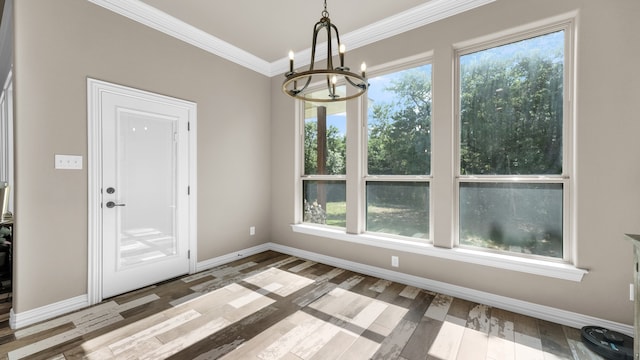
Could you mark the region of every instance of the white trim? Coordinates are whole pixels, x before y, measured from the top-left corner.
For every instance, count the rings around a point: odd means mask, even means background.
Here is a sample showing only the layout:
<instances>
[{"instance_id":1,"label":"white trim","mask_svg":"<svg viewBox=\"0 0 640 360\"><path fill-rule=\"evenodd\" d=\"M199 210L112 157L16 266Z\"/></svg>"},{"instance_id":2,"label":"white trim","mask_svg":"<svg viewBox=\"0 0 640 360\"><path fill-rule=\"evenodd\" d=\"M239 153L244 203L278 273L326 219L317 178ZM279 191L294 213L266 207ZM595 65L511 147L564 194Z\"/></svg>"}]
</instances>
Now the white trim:
<instances>
[{"instance_id":1,"label":"white trim","mask_svg":"<svg viewBox=\"0 0 640 360\"><path fill-rule=\"evenodd\" d=\"M86 0L92 3L102 7L216 55L264 75L271 77L288 71L289 61L287 56L271 63L182 21L163 12L139 0ZM348 43L352 50L396 35L490 3L496 0L433 0L425 3L344 35L342 38ZM298 66L304 66L310 64L311 48L295 53L296 61ZM326 54L319 54L318 60L326 59ZM327 45L319 44L320 48Z\"/></svg>"},{"instance_id":2,"label":"white trim","mask_svg":"<svg viewBox=\"0 0 640 360\"><path fill-rule=\"evenodd\" d=\"M199 29L161 11L139 0L86 0L139 23L178 39L259 73L266 75L270 73L270 64L266 61L255 56Z\"/></svg>"},{"instance_id":3,"label":"white trim","mask_svg":"<svg viewBox=\"0 0 640 360\"><path fill-rule=\"evenodd\" d=\"M87 295L89 304L98 304L102 299L102 253L99 239L101 239L102 233L102 223L99 208L101 202L99 192L92 190L101 188L100 178L102 173L101 138L101 125L92 119L99 119L101 111L99 105L99 91L92 82L92 80L88 78L87 93L88 114L87 123L87 132L88 150L87 159L88 193L88 239L87 243L88 251L88 260Z\"/></svg>"},{"instance_id":4,"label":"white trim","mask_svg":"<svg viewBox=\"0 0 640 360\"><path fill-rule=\"evenodd\" d=\"M189 272L192 274L197 272L198 239L197 208L198 191L197 182L197 109L197 104L193 103L193 108L189 115L189 126L188 137L189 145L188 154L189 160L188 169L189 173L188 177L189 195L189 203L188 207L189 217L189 231Z\"/></svg>"},{"instance_id":5,"label":"white trim","mask_svg":"<svg viewBox=\"0 0 640 360\"><path fill-rule=\"evenodd\" d=\"M634 333L633 326L533 303L432 280L372 266L307 251L270 242L217 257L197 264L198 271L206 270L216 266L220 266L247 256L270 250L318 262L356 272L389 280L423 289L440 293L526 315L568 326L579 328L589 325L597 325L632 336ZM89 306L88 295L80 296L20 313L10 312L10 325L12 329L23 327Z\"/></svg>"},{"instance_id":6,"label":"white trim","mask_svg":"<svg viewBox=\"0 0 640 360\"><path fill-rule=\"evenodd\" d=\"M434 51L430 50L428 51L399 59L396 59L383 64L378 64L367 68L367 77L370 79L388 74L405 70L429 64L433 65L433 59Z\"/></svg>"},{"instance_id":7,"label":"white trim","mask_svg":"<svg viewBox=\"0 0 640 360\"><path fill-rule=\"evenodd\" d=\"M101 105L101 93L112 92L151 101L160 101L157 99L185 108L188 112L188 121L191 129L188 133L189 145L188 163L190 194L188 201L188 244L190 253L189 264L189 273L196 272L197 249L197 104L193 102L93 79L87 77L87 127L88 149L87 161L88 183L88 256L87 297L90 305L96 304L103 300L102 287L103 275L101 238L102 234L101 202L102 156Z\"/></svg>"},{"instance_id":8,"label":"white trim","mask_svg":"<svg viewBox=\"0 0 640 360\"><path fill-rule=\"evenodd\" d=\"M567 23L575 23L579 13L578 9L546 18L500 31L475 38L465 40L453 44L453 49L463 54L471 53L489 48L498 46L551 32L554 30L559 30L559 27Z\"/></svg>"},{"instance_id":9,"label":"white trim","mask_svg":"<svg viewBox=\"0 0 640 360\"><path fill-rule=\"evenodd\" d=\"M349 48L353 50L432 23L496 1L494 0L433 0L386 18L369 25L346 34L340 38L345 43L349 44ZM271 63L271 77L288 71L289 61L288 57L284 58ZM296 66L304 66L310 64L311 48L295 53ZM316 60L326 59L326 53L316 54ZM320 48L326 48L326 42L316 45Z\"/></svg>"},{"instance_id":10,"label":"white trim","mask_svg":"<svg viewBox=\"0 0 640 360\"><path fill-rule=\"evenodd\" d=\"M560 309L502 296L411 275L328 256L274 243L269 243L269 249L275 251L313 261L380 278L463 299L537 318L572 327L579 328L589 325L597 325L632 336L634 332L633 326Z\"/></svg>"},{"instance_id":11,"label":"white trim","mask_svg":"<svg viewBox=\"0 0 640 360\"><path fill-rule=\"evenodd\" d=\"M223 265L236 260L270 250L269 243L265 243L260 245L230 253L220 256L201 262L197 262L197 272L207 270L213 268L217 266Z\"/></svg>"},{"instance_id":12,"label":"white trim","mask_svg":"<svg viewBox=\"0 0 640 360\"><path fill-rule=\"evenodd\" d=\"M10 187L7 211L14 213L14 197L15 191L11 188L15 187L14 176L14 139L13 90L13 69L11 68L8 73L0 96L0 158L0 181L6 181Z\"/></svg>"},{"instance_id":13,"label":"white trim","mask_svg":"<svg viewBox=\"0 0 640 360\"><path fill-rule=\"evenodd\" d=\"M15 153L14 144L14 127L15 119L14 112L13 67L11 67L6 80L3 93L7 102L6 105L5 112L7 123L7 128L6 129L8 133L7 145L9 150L8 167L8 181L11 186L15 187L15 168L14 151ZM8 211L15 214L15 191L10 191L9 196Z\"/></svg>"},{"instance_id":14,"label":"white trim","mask_svg":"<svg viewBox=\"0 0 640 360\"><path fill-rule=\"evenodd\" d=\"M290 226L294 232L350 242L370 246L430 256L479 265L561 279L579 282L588 271L563 263L493 253L459 248L446 248L436 247L429 243L381 236L368 233L362 234L349 234L340 229L304 224L295 224Z\"/></svg>"},{"instance_id":15,"label":"white trim","mask_svg":"<svg viewBox=\"0 0 640 360\"><path fill-rule=\"evenodd\" d=\"M79 296L47 305L34 309L18 313L15 313L13 307L10 311L9 324L11 329L16 329L31 325L54 317L72 312L90 306L87 294Z\"/></svg>"},{"instance_id":16,"label":"white trim","mask_svg":"<svg viewBox=\"0 0 640 360\"><path fill-rule=\"evenodd\" d=\"M575 134L572 129L575 121L572 102L575 91L573 76L576 68L574 51L575 41L577 10L565 13L506 30L457 43L453 45L454 53L454 99L455 119L453 127L455 136L454 143L454 153L455 185L453 193L454 214L454 243L460 246L460 194L461 184L472 182L493 182L510 183L514 182L537 183L555 183L562 184L562 260L567 263L578 264L576 257L577 253L577 245L575 229L577 216L575 212L577 208L574 203L575 181L573 174L575 163L573 147ZM465 55L552 33L560 31L564 32L563 108L562 129L563 134L562 141L562 174L556 175L529 175L525 176L517 175L475 175L469 176L460 174L460 132L461 102L460 98L461 78L460 58Z\"/></svg>"}]
</instances>

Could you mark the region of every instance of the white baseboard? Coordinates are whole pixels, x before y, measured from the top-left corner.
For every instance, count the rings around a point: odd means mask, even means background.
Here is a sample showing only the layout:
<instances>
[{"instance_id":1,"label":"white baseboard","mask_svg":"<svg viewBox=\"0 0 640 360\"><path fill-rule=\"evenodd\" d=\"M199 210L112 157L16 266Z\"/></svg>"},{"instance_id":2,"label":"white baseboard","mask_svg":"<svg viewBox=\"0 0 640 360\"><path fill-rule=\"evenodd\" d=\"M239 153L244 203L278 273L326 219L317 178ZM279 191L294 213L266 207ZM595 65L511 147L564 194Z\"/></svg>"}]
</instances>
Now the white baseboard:
<instances>
[{"instance_id":1,"label":"white baseboard","mask_svg":"<svg viewBox=\"0 0 640 360\"><path fill-rule=\"evenodd\" d=\"M633 326L559 309L463 287L359 263L307 251L274 243L267 243L224 255L197 263L196 268L197 272L223 265L241 258L269 250L275 251L365 274L471 301L522 314L576 328L580 328L588 325L600 326L629 335L634 336ZM84 295L16 314L11 308L9 323L12 329L20 328L89 306L88 295Z\"/></svg>"},{"instance_id":2,"label":"white baseboard","mask_svg":"<svg viewBox=\"0 0 640 360\"><path fill-rule=\"evenodd\" d=\"M267 247L271 250L298 257L319 262L368 275L373 276L455 297L482 304L549 321L576 328L581 328L588 325L599 326L626 334L630 336L634 336L633 326L555 308L493 294L420 277L332 257L274 243L269 243Z\"/></svg>"},{"instance_id":3,"label":"white baseboard","mask_svg":"<svg viewBox=\"0 0 640 360\"><path fill-rule=\"evenodd\" d=\"M37 323L41 321L48 320L54 317L72 312L89 306L88 296L86 294L34 309L18 313L14 312L13 307L10 311L9 325L13 330Z\"/></svg>"},{"instance_id":4,"label":"white baseboard","mask_svg":"<svg viewBox=\"0 0 640 360\"><path fill-rule=\"evenodd\" d=\"M58 302L34 309L19 313L15 313L13 307L10 311L9 326L13 329L17 329L31 325L41 321L48 320L57 316L66 314L90 306L87 294ZM196 263L196 272L202 271L234 261L244 257L252 255L269 250L269 244L262 244L257 246L224 255L202 262Z\"/></svg>"},{"instance_id":5,"label":"white baseboard","mask_svg":"<svg viewBox=\"0 0 640 360\"><path fill-rule=\"evenodd\" d=\"M266 251L270 249L270 243L266 243L260 245L249 248L235 252L216 257L196 264L196 272L207 270L217 266L223 265L228 263L248 256L257 254Z\"/></svg>"}]
</instances>

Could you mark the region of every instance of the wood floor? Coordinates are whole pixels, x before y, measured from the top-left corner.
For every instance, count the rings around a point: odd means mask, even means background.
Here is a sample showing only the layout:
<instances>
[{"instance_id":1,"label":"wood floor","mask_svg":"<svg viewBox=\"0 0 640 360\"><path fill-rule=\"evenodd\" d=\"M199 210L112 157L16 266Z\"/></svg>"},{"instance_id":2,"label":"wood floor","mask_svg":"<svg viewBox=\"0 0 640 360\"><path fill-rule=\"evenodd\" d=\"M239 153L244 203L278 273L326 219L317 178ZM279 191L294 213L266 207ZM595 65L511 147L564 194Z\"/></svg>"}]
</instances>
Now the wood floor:
<instances>
[{"instance_id":1,"label":"wood floor","mask_svg":"<svg viewBox=\"0 0 640 360\"><path fill-rule=\"evenodd\" d=\"M5 319L0 330L0 359L261 359L347 359L602 359L589 351L580 340L579 330L498 309L274 252L268 251L193 275L170 281L107 300L93 307L15 331L10 330Z\"/></svg>"}]
</instances>

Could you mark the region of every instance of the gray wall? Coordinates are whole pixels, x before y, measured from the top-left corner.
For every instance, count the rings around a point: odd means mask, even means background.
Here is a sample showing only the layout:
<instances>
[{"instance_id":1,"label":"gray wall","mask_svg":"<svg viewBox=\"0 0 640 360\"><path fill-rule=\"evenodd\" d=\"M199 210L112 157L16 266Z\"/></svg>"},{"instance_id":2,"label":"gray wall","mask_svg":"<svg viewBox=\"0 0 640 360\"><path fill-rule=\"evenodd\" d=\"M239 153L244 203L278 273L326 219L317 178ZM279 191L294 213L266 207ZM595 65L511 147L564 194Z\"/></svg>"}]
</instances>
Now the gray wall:
<instances>
[{"instance_id":1,"label":"gray wall","mask_svg":"<svg viewBox=\"0 0 640 360\"><path fill-rule=\"evenodd\" d=\"M18 313L85 294L87 290L87 171L53 170L54 154L77 154L87 157L87 117L86 78L91 77L196 102L198 108L198 260L202 261L269 241L270 232L268 218L270 199L270 79L82 0L20 0L15 3L15 71L16 249L14 311ZM250 225L256 226L257 235L249 237Z\"/></svg>"},{"instance_id":2,"label":"gray wall","mask_svg":"<svg viewBox=\"0 0 640 360\"><path fill-rule=\"evenodd\" d=\"M637 110L637 98L640 93L640 70L636 62L640 55L640 27L637 20L640 15L640 3L635 0L625 0L609 2L588 0L499 0L491 4L350 52L349 59L364 60L371 67L404 57L434 50L434 142L442 141L437 136L451 130L453 102L452 71L453 55L452 44L499 32L575 10L579 10L578 27L575 132L575 213L577 217L574 230L578 266L590 270L580 283L431 257L393 251L292 232L294 195L294 121L293 101L279 94L282 77L272 79L273 106L272 111L272 241L288 246L384 268L390 268L390 255L399 255L401 259L399 271L452 284L627 324L633 323L633 308L629 298L629 285L632 281L632 245L624 240L623 233L640 233L640 160L640 146L636 140L640 130L640 117ZM436 243L447 243L453 235L449 216L437 216L452 209L434 209ZM451 179L441 179L435 176L431 195L451 199ZM452 153L440 153L434 161L434 173L451 166Z\"/></svg>"}]
</instances>

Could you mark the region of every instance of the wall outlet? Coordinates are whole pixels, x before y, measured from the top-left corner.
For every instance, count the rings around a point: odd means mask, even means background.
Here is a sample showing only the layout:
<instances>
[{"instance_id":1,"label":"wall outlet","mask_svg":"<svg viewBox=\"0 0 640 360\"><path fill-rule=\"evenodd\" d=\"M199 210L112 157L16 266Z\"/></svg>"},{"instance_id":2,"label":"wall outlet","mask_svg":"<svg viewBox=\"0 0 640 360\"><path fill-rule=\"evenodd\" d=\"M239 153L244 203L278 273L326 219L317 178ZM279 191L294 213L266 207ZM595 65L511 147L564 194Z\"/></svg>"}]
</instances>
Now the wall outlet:
<instances>
[{"instance_id":1,"label":"wall outlet","mask_svg":"<svg viewBox=\"0 0 640 360\"><path fill-rule=\"evenodd\" d=\"M81 170L83 167L83 157L75 155L61 155L55 154L55 169L76 170Z\"/></svg>"},{"instance_id":2,"label":"wall outlet","mask_svg":"<svg viewBox=\"0 0 640 360\"><path fill-rule=\"evenodd\" d=\"M249 235L251 236L255 235L255 226L251 226L249 229Z\"/></svg>"},{"instance_id":3,"label":"wall outlet","mask_svg":"<svg viewBox=\"0 0 640 360\"><path fill-rule=\"evenodd\" d=\"M398 256L392 256L391 259L391 265L394 267L399 267L399 260Z\"/></svg>"},{"instance_id":4,"label":"wall outlet","mask_svg":"<svg viewBox=\"0 0 640 360\"><path fill-rule=\"evenodd\" d=\"M635 299L635 292L634 285L635 284L631 283L629 285L629 299L630 301L634 301Z\"/></svg>"}]
</instances>

